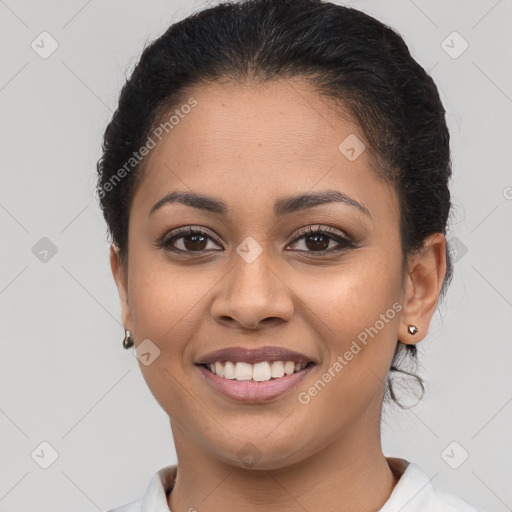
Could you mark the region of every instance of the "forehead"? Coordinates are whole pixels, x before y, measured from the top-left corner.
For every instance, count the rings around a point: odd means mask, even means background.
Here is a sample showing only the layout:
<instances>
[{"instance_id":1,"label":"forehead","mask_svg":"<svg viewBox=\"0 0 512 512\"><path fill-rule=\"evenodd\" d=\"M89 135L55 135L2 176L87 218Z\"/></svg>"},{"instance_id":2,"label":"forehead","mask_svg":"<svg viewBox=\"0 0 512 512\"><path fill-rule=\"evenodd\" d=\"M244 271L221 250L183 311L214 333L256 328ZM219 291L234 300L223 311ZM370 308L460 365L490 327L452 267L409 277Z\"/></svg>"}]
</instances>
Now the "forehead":
<instances>
[{"instance_id":1,"label":"forehead","mask_svg":"<svg viewBox=\"0 0 512 512\"><path fill-rule=\"evenodd\" d=\"M162 118L164 123L176 111L182 115L175 116L173 125L163 132L160 141L153 136L157 144L144 161L144 178L136 193L132 207L149 209L163 195L176 189L212 193L223 197L229 203L252 201L255 205L273 202L273 197L308 191L318 188L335 188L359 198L363 203L379 197L392 207L396 198L392 189L377 178L370 148L365 148L357 158L353 159L354 152L345 153L352 145L358 153L364 148L361 130L348 114L331 100L321 96L312 85L300 80L283 80L260 85L207 84L190 88L182 104L176 104L171 111ZM191 108L182 108L191 97L196 105Z\"/></svg>"}]
</instances>

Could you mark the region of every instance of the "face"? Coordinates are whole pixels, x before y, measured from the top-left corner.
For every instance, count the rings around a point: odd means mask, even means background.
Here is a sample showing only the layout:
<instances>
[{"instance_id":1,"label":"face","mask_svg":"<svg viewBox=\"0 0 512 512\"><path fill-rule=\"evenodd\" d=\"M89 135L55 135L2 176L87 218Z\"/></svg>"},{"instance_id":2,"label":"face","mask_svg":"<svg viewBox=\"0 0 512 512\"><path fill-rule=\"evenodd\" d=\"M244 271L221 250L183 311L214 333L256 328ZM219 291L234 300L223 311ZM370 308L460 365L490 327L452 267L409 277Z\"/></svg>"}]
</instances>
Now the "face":
<instances>
[{"instance_id":1,"label":"face","mask_svg":"<svg viewBox=\"0 0 512 512\"><path fill-rule=\"evenodd\" d=\"M358 126L303 81L280 81L261 88L220 85L199 86L189 91L197 103L166 135L147 158L144 177L134 196L129 219L128 268L122 268L113 249L111 256L112 268L120 293L124 326L131 331L137 346L145 340L146 364L138 363L154 397L170 417L174 435L202 450L205 454L242 467L244 450L263 468L276 468L297 462L335 443L377 435L385 380L399 336L406 339L404 313L416 314L415 325L427 325L438 293L431 291L428 308L408 289L412 282L402 271L398 197L394 189L376 176L369 150L360 145L363 138ZM308 365L297 373L255 382L223 378L198 364L212 351L236 347L285 349L303 355ZM278 356L271 350L258 368L258 379L281 369L272 361L293 359L293 355ZM205 202L160 201L173 192L201 194L218 203ZM311 193L318 198L300 201L293 198ZM226 357L217 357L223 368ZM193 227L193 233L179 231ZM234 353L226 360L237 360Z\"/></svg>"}]
</instances>

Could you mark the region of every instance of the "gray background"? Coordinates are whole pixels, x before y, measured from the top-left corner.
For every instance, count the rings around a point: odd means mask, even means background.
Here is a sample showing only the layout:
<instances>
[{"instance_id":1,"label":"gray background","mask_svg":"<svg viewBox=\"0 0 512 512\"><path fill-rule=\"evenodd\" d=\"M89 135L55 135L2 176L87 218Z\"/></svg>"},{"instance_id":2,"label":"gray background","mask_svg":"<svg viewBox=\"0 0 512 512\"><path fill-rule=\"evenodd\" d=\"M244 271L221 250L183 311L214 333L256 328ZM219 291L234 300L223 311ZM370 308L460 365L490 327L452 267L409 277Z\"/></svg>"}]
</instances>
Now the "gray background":
<instances>
[{"instance_id":1,"label":"gray background","mask_svg":"<svg viewBox=\"0 0 512 512\"><path fill-rule=\"evenodd\" d=\"M141 2L121 0L28 1L0 0L0 125L1 129L0 246L0 346L0 511L106 510L142 496L153 472L176 461L168 420L146 387L132 352L123 350L117 290L110 273L106 229L93 193L102 133L116 105L121 85L137 60L145 42L159 36L169 24L204 6L206 2L155 0ZM487 511L512 511L511 463L512 383L510 379L512 314L512 176L510 158L512 102L512 1L376 0L349 3L397 29L406 40L414 57L433 74L445 105L452 141L454 176L452 187L454 206L450 237L456 238L458 251L454 280L425 341L420 344L423 376L429 389L421 404L406 412L387 408L383 425L383 444L386 455L400 456L420 464L434 482ZM33 41L40 45L43 30L58 42L58 49L45 60L30 46ZM52 462L52 449L59 457L45 470L41 466ZM457 59L464 44L455 31L470 45ZM43 40L47 51L51 40Z\"/></svg>"}]
</instances>

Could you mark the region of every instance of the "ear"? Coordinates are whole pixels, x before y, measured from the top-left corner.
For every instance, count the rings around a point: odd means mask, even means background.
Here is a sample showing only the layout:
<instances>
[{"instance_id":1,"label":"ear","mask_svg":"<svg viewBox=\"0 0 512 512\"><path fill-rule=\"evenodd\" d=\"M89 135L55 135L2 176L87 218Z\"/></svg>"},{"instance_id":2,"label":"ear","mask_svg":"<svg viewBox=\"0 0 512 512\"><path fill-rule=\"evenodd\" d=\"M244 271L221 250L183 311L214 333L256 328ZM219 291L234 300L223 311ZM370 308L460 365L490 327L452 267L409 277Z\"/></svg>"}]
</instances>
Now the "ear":
<instances>
[{"instance_id":1,"label":"ear","mask_svg":"<svg viewBox=\"0 0 512 512\"><path fill-rule=\"evenodd\" d=\"M129 326L131 320L130 313L128 291L128 279L127 270L123 264L117 244L112 244L110 248L110 263L112 272L118 291L120 299L122 323L126 329L130 329Z\"/></svg>"},{"instance_id":2,"label":"ear","mask_svg":"<svg viewBox=\"0 0 512 512\"><path fill-rule=\"evenodd\" d=\"M413 254L408 261L408 266L403 299L403 307L400 326L399 325L398 339L405 344L415 344L426 337L429 325L435 311L446 271L446 241L443 233L436 233L426 238L422 247L418 252ZM414 335L409 332L407 327L412 324L419 329Z\"/></svg>"}]
</instances>

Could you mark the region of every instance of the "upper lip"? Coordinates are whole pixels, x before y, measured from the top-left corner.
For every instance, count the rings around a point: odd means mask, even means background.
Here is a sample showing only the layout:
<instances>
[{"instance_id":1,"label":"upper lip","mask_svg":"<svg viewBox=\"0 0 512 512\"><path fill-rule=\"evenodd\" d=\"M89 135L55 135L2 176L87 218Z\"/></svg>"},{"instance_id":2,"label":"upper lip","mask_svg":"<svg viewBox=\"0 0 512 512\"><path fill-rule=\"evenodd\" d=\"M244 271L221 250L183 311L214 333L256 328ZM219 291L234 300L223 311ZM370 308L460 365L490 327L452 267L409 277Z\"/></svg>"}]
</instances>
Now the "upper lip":
<instances>
[{"instance_id":1,"label":"upper lip","mask_svg":"<svg viewBox=\"0 0 512 512\"><path fill-rule=\"evenodd\" d=\"M274 346L267 346L258 348L232 347L219 349L208 353L200 357L195 364L208 364L221 361L256 363L264 361L292 361L296 363L308 363L314 361L305 354L289 350L282 347Z\"/></svg>"}]
</instances>

